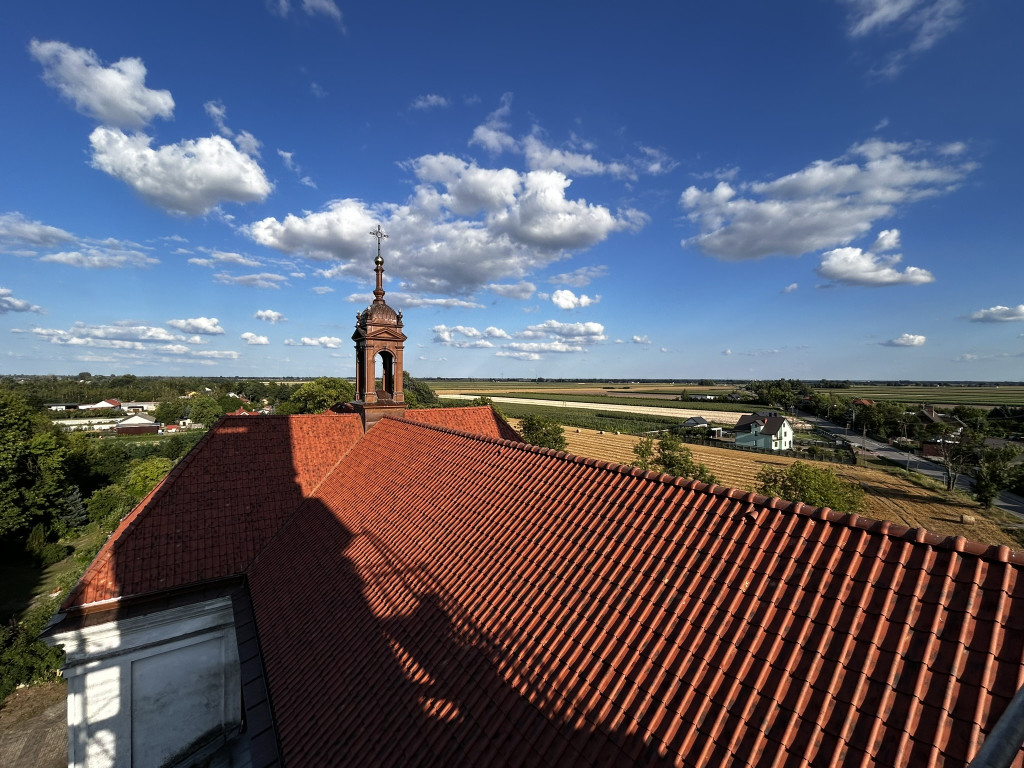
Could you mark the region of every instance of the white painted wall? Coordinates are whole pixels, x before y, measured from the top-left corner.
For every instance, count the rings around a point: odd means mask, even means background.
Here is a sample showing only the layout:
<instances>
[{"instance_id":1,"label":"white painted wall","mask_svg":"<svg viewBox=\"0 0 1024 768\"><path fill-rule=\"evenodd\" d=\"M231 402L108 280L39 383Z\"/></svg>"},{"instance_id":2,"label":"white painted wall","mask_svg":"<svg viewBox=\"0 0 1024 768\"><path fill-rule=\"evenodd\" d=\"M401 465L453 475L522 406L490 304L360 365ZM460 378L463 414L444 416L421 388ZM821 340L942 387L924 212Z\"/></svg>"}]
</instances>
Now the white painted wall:
<instances>
[{"instance_id":1,"label":"white painted wall","mask_svg":"<svg viewBox=\"0 0 1024 768\"><path fill-rule=\"evenodd\" d=\"M64 647L67 657L63 673L68 682L69 767L96 768L121 767L158 768L207 745L211 751L237 732L241 719L240 673L230 598L219 599L56 635L52 641Z\"/></svg>"}]
</instances>

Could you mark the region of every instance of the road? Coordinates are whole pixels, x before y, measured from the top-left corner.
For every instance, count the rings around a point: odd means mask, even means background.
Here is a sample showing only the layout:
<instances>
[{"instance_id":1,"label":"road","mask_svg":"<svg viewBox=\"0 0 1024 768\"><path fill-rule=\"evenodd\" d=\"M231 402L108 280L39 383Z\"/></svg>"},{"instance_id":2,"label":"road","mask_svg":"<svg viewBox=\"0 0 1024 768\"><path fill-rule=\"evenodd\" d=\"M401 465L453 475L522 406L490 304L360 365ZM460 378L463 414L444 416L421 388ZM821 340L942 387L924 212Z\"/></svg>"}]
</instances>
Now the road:
<instances>
[{"instance_id":1,"label":"road","mask_svg":"<svg viewBox=\"0 0 1024 768\"><path fill-rule=\"evenodd\" d=\"M892 463L910 470L915 471L942 482L946 482L946 470L944 466L888 444L877 441L851 430L815 416L801 413L800 418L822 430L832 433L838 438L850 443L854 448L886 459ZM998 507L1024 520L1024 498L1008 492L1004 491L995 502ZM974 482L972 478L962 474L957 478L956 489L969 493L973 491Z\"/></svg>"}]
</instances>

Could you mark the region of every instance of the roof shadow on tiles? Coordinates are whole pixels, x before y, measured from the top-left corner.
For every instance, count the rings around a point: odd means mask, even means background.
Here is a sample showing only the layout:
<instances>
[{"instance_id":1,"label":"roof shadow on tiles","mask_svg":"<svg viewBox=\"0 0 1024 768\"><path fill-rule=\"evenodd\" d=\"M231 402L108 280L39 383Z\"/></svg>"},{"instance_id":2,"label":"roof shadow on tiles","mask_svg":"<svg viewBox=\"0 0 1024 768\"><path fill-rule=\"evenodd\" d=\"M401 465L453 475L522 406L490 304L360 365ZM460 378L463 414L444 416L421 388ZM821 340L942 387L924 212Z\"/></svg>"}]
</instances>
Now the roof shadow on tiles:
<instances>
[{"instance_id":1,"label":"roof shadow on tiles","mask_svg":"<svg viewBox=\"0 0 1024 768\"><path fill-rule=\"evenodd\" d=\"M250 572L251 590L285 764L326 764L333 761L369 765L503 765L515 761L508 750L515 750L526 765L673 765L637 734L608 730L601 723L566 723L554 713L561 698L551 685L541 688L528 670L517 676L515 659L509 657L473 624L456 600L435 590L425 570L401 561L370 533L351 533L319 499L309 499ZM516 689L508 680L520 681L525 690Z\"/></svg>"}]
</instances>

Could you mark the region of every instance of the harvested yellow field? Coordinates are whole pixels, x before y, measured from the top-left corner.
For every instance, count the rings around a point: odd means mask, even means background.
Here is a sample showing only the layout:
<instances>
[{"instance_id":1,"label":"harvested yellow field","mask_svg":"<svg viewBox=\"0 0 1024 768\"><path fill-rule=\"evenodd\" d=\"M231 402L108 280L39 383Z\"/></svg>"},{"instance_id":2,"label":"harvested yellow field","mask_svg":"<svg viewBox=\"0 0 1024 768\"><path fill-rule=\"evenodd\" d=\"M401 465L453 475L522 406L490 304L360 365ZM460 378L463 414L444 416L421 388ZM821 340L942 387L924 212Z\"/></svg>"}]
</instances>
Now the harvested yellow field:
<instances>
[{"instance_id":1,"label":"harvested yellow field","mask_svg":"<svg viewBox=\"0 0 1024 768\"><path fill-rule=\"evenodd\" d=\"M860 484L867 493L866 516L912 527L919 527L944 535L961 535L978 542L1007 545L1017 548L1021 545L1003 531L995 520L989 519L977 504L928 490L901 478L871 467L828 464L840 477ZM687 445L697 461L706 465L722 485L749 490L753 489L757 473L765 464L788 465L797 459L694 445ZM566 427L564 431L568 442L568 451L573 454L626 464L632 464L637 437ZM961 515L971 515L975 520L974 524L961 524Z\"/></svg>"}]
</instances>

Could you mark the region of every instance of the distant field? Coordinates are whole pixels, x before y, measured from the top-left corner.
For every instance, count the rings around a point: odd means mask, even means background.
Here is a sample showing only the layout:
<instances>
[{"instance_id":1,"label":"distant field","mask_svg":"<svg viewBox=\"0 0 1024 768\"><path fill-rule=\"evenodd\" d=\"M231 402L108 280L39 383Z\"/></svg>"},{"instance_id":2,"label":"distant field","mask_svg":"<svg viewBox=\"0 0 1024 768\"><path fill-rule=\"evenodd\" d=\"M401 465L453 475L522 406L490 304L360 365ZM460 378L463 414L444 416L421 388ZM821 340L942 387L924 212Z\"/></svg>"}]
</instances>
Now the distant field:
<instances>
[{"instance_id":1,"label":"distant field","mask_svg":"<svg viewBox=\"0 0 1024 768\"><path fill-rule=\"evenodd\" d=\"M841 397L900 402L910 404L951 405L962 405L980 407L1008 406L1015 407L1024 407L1024 386L905 386L887 386L855 385L848 388L838 389L820 389L816 391L826 394L831 393Z\"/></svg>"},{"instance_id":2,"label":"distant field","mask_svg":"<svg viewBox=\"0 0 1024 768\"><path fill-rule=\"evenodd\" d=\"M726 394L737 389L731 385L707 386L688 385L675 382L646 382L631 384L613 381L597 382L536 381L440 380L426 379L427 383L437 392L493 395L514 393L521 397L523 393L574 396L628 396L633 402L637 395L680 395L684 390L689 394ZM1004 406L1024 407L1024 386L1011 385L989 386L922 386L854 385L843 389L817 389L824 394L831 393L841 397L896 401L910 404L965 405L984 407ZM750 406L739 406L742 411Z\"/></svg>"},{"instance_id":3,"label":"distant field","mask_svg":"<svg viewBox=\"0 0 1024 768\"><path fill-rule=\"evenodd\" d=\"M684 385L668 382L646 382L642 384L625 384L621 382L585 382L547 381L525 380L521 381L509 380L445 380L423 379L431 388L440 393L459 393L470 394L482 392L545 392L553 394L599 394L608 390L635 390L639 392L664 393L681 393ZM732 391L731 387L725 391Z\"/></svg>"},{"instance_id":4,"label":"distant field","mask_svg":"<svg viewBox=\"0 0 1024 768\"><path fill-rule=\"evenodd\" d=\"M483 395L490 397L513 397L556 402L574 402L632 406L647 406L685 411L711 411L735 413L750 413L754 407L749 404L724 403L717 401L690 401L668 400L657 397L645 397L641 394L626 397L615 395L605 395L598 393L568 393L540 392L527 390L517 391L469 391L464 394ZM449 391L442 394L454 394Z\"/></svg>"}]
</instances>

